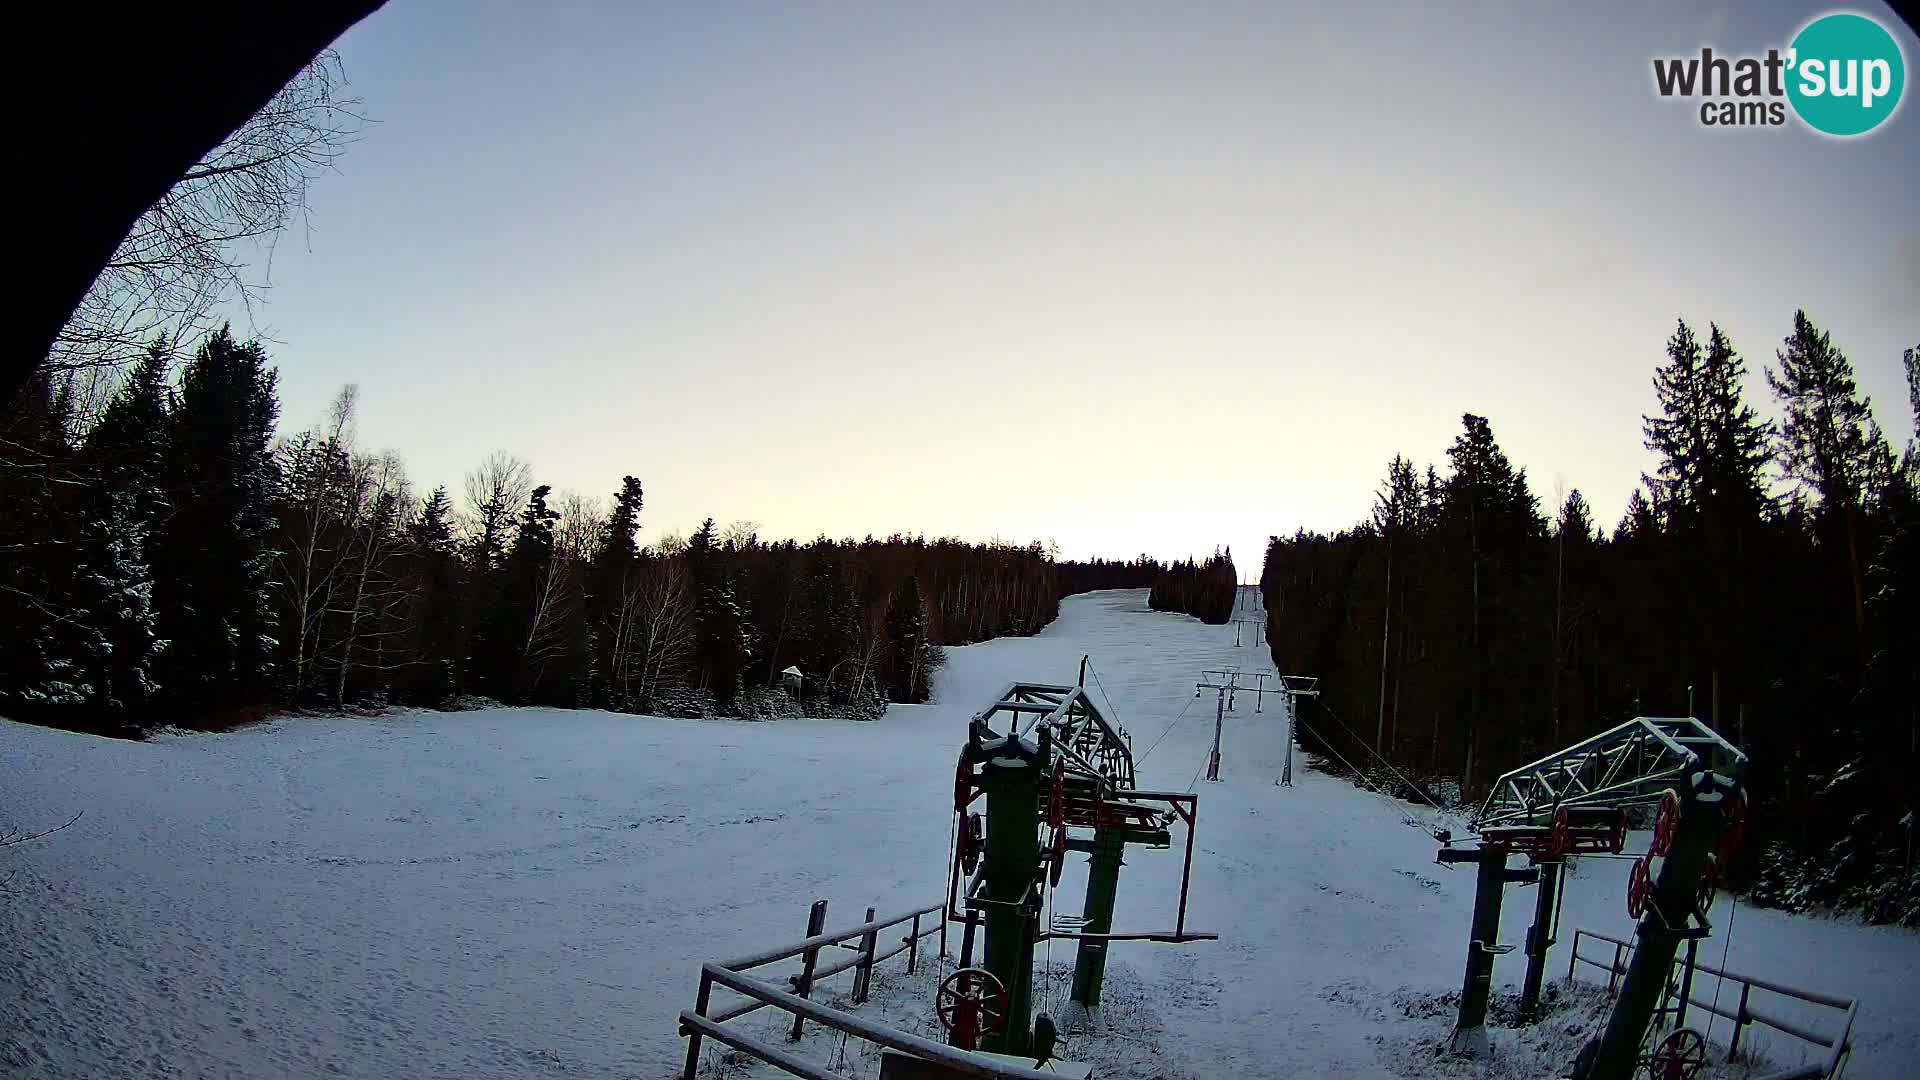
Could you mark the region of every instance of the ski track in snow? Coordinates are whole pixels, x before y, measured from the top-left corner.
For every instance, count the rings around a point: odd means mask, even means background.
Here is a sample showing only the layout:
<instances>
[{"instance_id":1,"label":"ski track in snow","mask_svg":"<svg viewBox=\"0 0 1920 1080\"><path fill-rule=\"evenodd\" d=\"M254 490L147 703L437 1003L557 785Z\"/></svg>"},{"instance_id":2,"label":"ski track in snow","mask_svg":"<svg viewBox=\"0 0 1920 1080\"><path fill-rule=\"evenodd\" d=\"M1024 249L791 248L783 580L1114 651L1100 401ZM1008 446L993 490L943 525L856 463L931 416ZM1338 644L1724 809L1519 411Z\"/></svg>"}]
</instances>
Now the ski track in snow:
<instances>
[{"instance_id":1,"label":"ski track in snow","mask_svg":"<svg viewBox=\"0 0 1920 1080\"><path fill-rule=\"evenodd\" d=\"M1071 682L1083 652L1142 752L1184 707L1187 713L1140 766L1143 787L1186 790L1211 741L1213 699L1191 700L1200 668L1269 669L1264 647L1233 648L1231 629L1146 611L1143 591L1072 596L1044 634L951 649L932 705L894 707L881 721L692 721L538 709L280 720L238 733L114 741L0 722L0 823L34 829L86 811L74 827L0 857L15 876L0 894L0 1072L27 1077L669 1077L684 1053L674 1016L691 1002L700 963L801 938L809 901L828 897L830 928L943 896L953 767L968 716L1012 680ZM1459 989L1473 878L1434 865L1434 841L1404 821L1410 812L1296 763L1294 788L1279 788L1280 712L1243 696L1226 721L1222 783L1203 782L1188 928L1221 932L1220 942L1114 945L1102 1032L1066 1044L1110 1077L1542 1075L1583 1038L1576 1025L1546 1049L1496 1029L1506 1066L1494 1071L1431 1057L1451 1021L1404 1005ZM1889 1080L1920 1074L1920 934L1740 907L1727 964L1734 970L1864 998L1850 1078ZM1589 860L1574 871L1548 976L1563 981L1574 926L1625 936L1625 862ZM1180 833L1171 851L1129 851L1114 925L1120 930L1170 929L1178 897ZM894 960L876 978L874 1010L900 1024L925 1026L936 965L909 979ZM1782 1065L1812 1059L1813 1049L1755 1027L1744 1037ZM1533 895L1522 887L1507 894L1502 940L1522 941ZM1078 914L1085 861L1074 857L1055 910ZM1062 987L1074 947L1059 941L1039 957ZM1721 898L1702 959L1721 960L1728 901ZM1516 950L1496 968L1501 990L1515 991L1525 963ZM1771 999L1776 1011L1830 1027L1837 1017ZM802 1044L820 1061L834 1057L838 1040L818 1033ZM856 1045L844 1057L860 1076L876 1071ZM850 972L821 991L843 994Z\"/></svg>"}]
</instances>

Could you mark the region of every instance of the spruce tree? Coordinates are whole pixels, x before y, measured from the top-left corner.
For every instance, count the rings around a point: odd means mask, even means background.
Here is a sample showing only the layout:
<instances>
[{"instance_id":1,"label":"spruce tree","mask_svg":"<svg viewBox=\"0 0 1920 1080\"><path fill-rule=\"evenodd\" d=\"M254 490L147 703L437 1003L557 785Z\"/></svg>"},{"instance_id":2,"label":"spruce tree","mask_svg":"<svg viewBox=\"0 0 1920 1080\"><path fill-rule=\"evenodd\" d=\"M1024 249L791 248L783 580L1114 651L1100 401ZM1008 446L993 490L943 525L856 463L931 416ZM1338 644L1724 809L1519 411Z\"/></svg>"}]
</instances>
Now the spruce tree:
<instances>
[{"instance_id":1,"label":"spruce tree","mask_svg":"<svg viewBox=\"0 0 1920 1080\"><path fill-rule=\"evenodd\" d=\"M886 625L891 654L891 696L894 701L913 703L927 701L931 672L937 665L934 648L929 639L926 610L917 575L909 574L895 590L890 600Z\"/></svg>"},{"instance_id":2,"label":"spruce tree","mask_svg":"<svg viewBox=\"0 0 1920 1080\"><path fill-rule=\"evenodd\" d=\"M845 567L837 549L823 543L814 551L803 588L803 617L800 630L805 646L803 670L832 696L836 671L854 654L859 629L854 597L846 579Z\"/></svg>"},{"instance_id":3,"label":"spruce tree","mask_svg":"<svg viewBox=\"0 0 1920 1080\"><path fill-rule=\"evenodd\" d=\"M415 613L418 629L417 650L421 666L414 682L413 699L426 704L442 704L460 693L464 682L462 665L467 607L457 541L454 534L452 505L445 486L440 486L423 502L418 517L409 525L407 540L417 568Z\"/></svg>"},{"instance_id":4,"label":"spruce tree","mask_svg":"<svg viewBox=\"0 0 1920 1080\"><path fill-rule=\"evenodd\" d=\"M1773 508L1762 476L1770 458L1772 431L1744 401L1745 364L1723 332L1711 323L1708 342L1703 348L1683 321L1668 345L1668 362L1655 372L1655 385L1662 409L1660 417L1643 417L1647 446L1661 457L1656 477L1647 481L1655 496L1654 509L1671 538L1659 583L1684 621L1675 646L1697 657L1698 670L1684 681L1704 683L1710 709L1742 701L1759 642L1748 615L1763 516Z\"/></svg>"},{"instance_id":5,"label":"spruce tree","mask_svg":"<svg viewBox=\"0 0 1920 1080\"><path fill-rule=\"evenodd\" d=\"M61 501L70 487L71 449L67 435L71 422L71 396L42 369L31 376L0 415L0 520L0 623L13 637L0 650L0 705L25 716L78 707L93 697L96 689L86 683L85 659L93 652L92 636L72 596L73 551L86 539L78 535Z\"/></svg>"},{"instance_id":6,"label":"spruce tree","mask_svg":"<svg viewBox=\"0 0 1920 1080\"><path fill-rule=\"evenodd\" d=\"M752 658L753 645L751 624L738 599L734 583L717 540L714 520L708 517L690 539L685 553L693 583L697 662L718 705L723 711L733 709L740 692L742 677Z\"/></svg>"},{"instance_id":7,"label":"spruce tree","mask_svg":"<svg viewBox=\"0 0 1920 1080\"><path fill-rule=\"evenodd\" d=\"M1869 496L1885 486L1891 457L1872 415L1870 401L1858 394L1851 363L1826 333L1811 323L1804 311L1796 311L1792 330L1778 353L1779 370L1767 370L1767 381L1785 411L1780 431L1779 459L1786 474L1817 500L1816 519L1845 554L1856 640L1863 664L1866 660L1867 634L1865 555L1873 549L1874 538L1868 535Z\"/></svg>"},{"instance_id":8,"label":"spruce tree","mask_svg":"<svg viewBox=\"0 0 1920 1080\"><path fill-rule=\"evenodd\" d=\"M1627 507L1613 535L1613 542L1618 543L1649 541L1659 533L1660 525L1656 515L1642 488L1636 487L1630 495Z\"/></svg>"},{"instance_id":9,"label":"spruce tree","mask_svg":"<svg viewBox=\"0 0 1920 1080\"><path fill-rule=\"evenodd\" d=\"M1664 515L1688 515L1697 510L1707 483L1703 475L1708 454L1703 381L1704 358L1696 335L1683 319L1666 345L1667 360L1654 374L1655 391L1662 411L1659 416L1642 416L1646 447L1660 456L1656 474L1642 477L1657 510Z\"/></svg>"},{"instance_id":10,"label":"spruce tree","mask_svg":"<svg viewBox=\"0 0 1920 1080\"><path fill-rule=\"evenodd\" d=\"M1468 594L1459 601L1464 608L1466 705L1463 732L1461 781L1463 789L1475 792L1481 758L1482 717L1500 714L1510 698L1521 691L1510 682L1493 680L1492 675L1524 651L1531 543L1544 535L1544 525L1522 469L1516 469L1496 441L1487 418L1464 413L1463 430L1447 452L1453 469L1446 482L1446 532ZM1514 741L1503 744L1511 757Z\"/></svg>"},{"instance_id":11,"label":"spruce tree","mask_svg":"<svg viewBox=\"0 0 1920 1080\"><path fill-rule=\"evenodd\" d=\"M171 510L163 485L169 394L165 373L171 358L164 340L156 341L130 372L85 440L80 453L89 486L80 513L87 538L75 574L75 595L93 637L87 681L93 691L90 706L104 725L138 728L154 722L144 709L158 688L155 667L161 647L155 611L154 540Z\"/></svg>"},{"instance_id":12,"label":"spruce tree","mask_svg":"<svg viewBox=\"0 0 1920 1080\"><path fill-rule=\"evenodd\" d=\"M195 711L226 706L251 706L266 702L276 646L268 591L274 554L271 496L276 484L270 442L277 413L276 374L259 342L238 343L225 327L200 345L183 372L175 406L168 414L166 486L173 511L157 549L155 602L158 632L164 640L158 680L169 704L187 711L186 719L198 722Z\"/></svg>"},{"instance_id":13,"label":"spruce tree","mask_svg":"<svg viewBox=\"0 0 1920 1080\"><path fill-rule=\"evenodd\" d=\"M632 654L631 634L635 622L629 596L640 557L636 538L644 494L640 480L632 475L624 477L595 550L586 581L584 602L589 654L590 697L597 706L626 709L630 704L625 697L628 665Z\"/></svg>"},{"instance_id":14,"label":"spruce tree","mask_svg":"<svg viewBox=\"0 0 1920 1080\"><path fill-rule=\"evenodd\" d=\"M522 703L532 699L553 631L552 575L557 572L554 525L561 515L547 505L548 485L538 485L530 493L507 552L502 585L493 612L486 641L491 653L482 677L492 696L511 703Z\"/></svg>"}]
</instances>

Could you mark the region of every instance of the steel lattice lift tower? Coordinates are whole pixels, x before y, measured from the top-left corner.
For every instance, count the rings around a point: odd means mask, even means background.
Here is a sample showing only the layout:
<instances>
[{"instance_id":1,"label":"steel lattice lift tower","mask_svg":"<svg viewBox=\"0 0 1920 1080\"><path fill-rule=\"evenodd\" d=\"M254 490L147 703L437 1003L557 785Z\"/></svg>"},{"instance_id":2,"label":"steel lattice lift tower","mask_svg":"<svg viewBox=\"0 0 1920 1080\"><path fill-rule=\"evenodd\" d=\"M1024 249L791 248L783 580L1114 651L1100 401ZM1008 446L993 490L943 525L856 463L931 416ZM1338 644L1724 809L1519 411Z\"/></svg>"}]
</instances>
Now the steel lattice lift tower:
<instances>
[{"instance_id":1,"label":"steel lattice lift tower","mask_svg":"<svg viewBox=\"0 0 1920 1080\"><path fill-rule=\"evenodd\" d=\"M1449 1047L1455 1053L1478 1055L1487 1049L1485 1026L1495 957L1513 947L1496 943L1504 885L1519 881L1537 882L1536 913L1525 944L1528 962L1521 1003L1523 1015L1536 1013L1563 861L1581 853L1620 853L1626 839L1629 807L1657 805L1652 849L1633 864L1628 895L1629 914L1637 920L1636 944L1617 1000L1603 1034L1583 1050L1573 1072L1577 1080L1627 1080L1641 1063L1680 1053L1680 1044L1672 1037L1650 1056L1640 1050L1680 942L1692 949L1712 930L1706 916L1721 865L1738 845L1744 824L1746 755L1697 719L1641 717L1502 775L1474 816L1475 848L1454 848L1443 834L1438 862L1477 864L1478 879L1459 1016ZM1528 855L1533 865L1510 870L1506 862L1512 854Z\"/></svg>"},{"instance_id":2,"label":"steel lattice lift tower","mask_svg":"<svg viewBox=\"0 0 1920 1080\"><path fill-rule=\"evenodd\" d=\"M1185 929L1197 795L1137 789L1131 746L1080 687L1016 682L971 721L956 773L957 842L950 884L949 913L965 923L960 969L948 977L940 990L939 1012L953 1045L1016 1054L1039 1053L1032 1020L1035 944L1054 938L1078 940L1070 1000L1092 1009L1100 1000L1108 944L1122 939L1179 942L1216 939L1219 935ZM1114 932L1112 918L1126 846L1166 849L1176 820L1187 826L1179 908L1172 931ZM1082 916L1041 923L1047 892L1058 885L1068 850L1089 853L1089 876ZM973 966L975 931L983 933L980 967ZM985 815L971 808L984 796Z\"/></svg>"}]
</instances>

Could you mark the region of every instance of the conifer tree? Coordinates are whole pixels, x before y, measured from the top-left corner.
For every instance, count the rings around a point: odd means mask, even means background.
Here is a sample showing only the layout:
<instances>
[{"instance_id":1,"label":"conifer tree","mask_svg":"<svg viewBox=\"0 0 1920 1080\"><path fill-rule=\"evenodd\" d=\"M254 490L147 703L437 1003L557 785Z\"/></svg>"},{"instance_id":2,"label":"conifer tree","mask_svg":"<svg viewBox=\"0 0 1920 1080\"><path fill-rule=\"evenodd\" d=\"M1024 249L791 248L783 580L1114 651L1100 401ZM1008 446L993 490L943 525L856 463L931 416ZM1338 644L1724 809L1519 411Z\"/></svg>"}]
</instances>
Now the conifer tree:
<instances>
[{"instance_id":1,"label":"conifer tree","mask_svg":"<svg viewBox=\"0 0 1920 1080\"><path fill-rule=\"evenodd\" d=\"M154 668L161 646L154 610L153 540L170 510L163 484L169 390L165 374L170 358L165 341L156 341L130 372L83 443L81 457L89 486L79 514L86 537L74 576L76 608L84 612L92 639L86 681L92 691L89 706L103 726L136 727L145 722L144 710L158 688Z\"/></svg>"},{"instance_id":2,"label":"conifer tree","mask_svg":"<svg viewBox=\"0 0 1920 1080\"><path fill-rule=\"evenodd\" d=\"M927 614L917 575L909 574L899 585L890 600L886 624L891 651L891 694L894 701L914 703L928 700L931 671L938 666L935 648L928 639Z\"/></svg>"},{"instance_id":3,"label":"conifer tree","mask_svg":"<svg viewBox=\"0 0 1920 1080\"><path fill-rule=\"evenodd\" d=\"M526 702L534 696L543 662L552 655L557 582L554 524L561 515L546 504L551 486L538 485L530 493L505 557L504 577L487 636L490 667L482 675L493 696L512 703Z\"/></svg>"},{"instance_id":4,"label":"conifer tree","mask_svg":"<svg viewBox=\"0 0 1920 1080\"><path fill-rule=\"evenodd\" d=\"M14 636L0 650L0 704L28 715L81 706L94 695L86 683L83 662L93 646L71 596L72 549L80 540L59 502L71 467L68 429L71 423L71 396L43 370L30 377L0 414L0 624Z\"/></svg>"},{"instance_id":5,"label":"conifer tree","mask_svg":"<svg viewBox=\"0 0 1920 1080\"><path fill-rule=\"evenodd\" d=\"M733 708L740 692L742 677L752 658L752 627L738 600L734 582L718 545L714 521L709 517L689 540L686 552L694 593L698 662L717 704L724 710Z\"/></svg>"},{"instance_id":6,"label":"conifer tree","mask_svg":"<svg viewBox=\"0 0 1920 1080\"><path fill-rule=\"evenodd\" d=\"M1779 457L1785 474L1817 499L1817 517L1839 540L1846 557L1856 640L1864 664L1867 645L1865 554L1872 550L1873 538L1867 535L1871 497L1883 489L1891 474L1891 454L1872 414L1870 401L1858 394L1851 364L1826 332L1819 330L1802 311L1795 312L1793 327L1778 354L1779 370L1767 370L1767 382L1784 408Z\"/></svg>"},{"instance_id":7,"label":"conifer tree","mask_svg":"<svg viewBox=\"0 0 1920 1080\"><path fill-rule=\"evenodd\" d=\"M584 601L589 660L590 695L597 705L620 708L626 706L625 693L637 625L636 573L640 559L636 538L644 493L638 477L624 476L621 490L617 493L587 574Z\"/></svg>"},{"instance_id":8,"label":"conifer tree","mask_svg":"<svg viewBox=\"0 0 1920 1080\"><path fill-rule=\"evenodd\" d=\"M465 612L462 571L453 525L453 508L446 488L440 485L423 502L418 516L409 527L407 540L418 568L415 599L419 671L414 680L414 698L422 703L441 704L460 693L464 680L461 659L464 654Z\"/></svg>"},{"instance_id":9,"label":"conifer tree","mask_svg":"<svg viewBox=\"0 0 1920 1080\"><path fill-rule=\"evenodd\" d=\"M859 630L853 593L846 579L844 565L837 549L824 544L813 554L803 589L804 607L801 631L806 649L803 667L812 679L820 680L829 695L834 693L834 678L844 662L853 656Z\"/></svg>"},{"instance_id":10,"label":"conifer tree","mask_svg":"<svg viewBox=\"0 0 1920 1080\"><path fill-rule=\"evenodd\" d=\"M175 406L168 414L166 485L173 511L157 551L155 602L159 635L165 640L158 679L168 702L190 716L210 707L265 703L277 644L268 592L274 558L272 500L276 477L269 446L277 413L276 374L259 342L238 343L226 327L201 344L183 372Z\"/></svg>"}]
</instances>

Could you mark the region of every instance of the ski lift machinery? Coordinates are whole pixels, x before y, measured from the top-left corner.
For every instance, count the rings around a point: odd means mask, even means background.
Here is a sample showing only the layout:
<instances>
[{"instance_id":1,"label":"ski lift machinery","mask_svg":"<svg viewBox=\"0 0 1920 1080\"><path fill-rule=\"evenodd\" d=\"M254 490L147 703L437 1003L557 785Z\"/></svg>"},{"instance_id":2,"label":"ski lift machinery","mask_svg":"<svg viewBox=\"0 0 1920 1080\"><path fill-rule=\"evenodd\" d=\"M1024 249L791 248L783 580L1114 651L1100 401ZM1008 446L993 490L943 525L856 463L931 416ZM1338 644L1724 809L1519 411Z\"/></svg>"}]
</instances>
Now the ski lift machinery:
<instances>
[{"instance_id":1,"label":"ski lift machinery","mask_svg":"<svg viewBox=\"0 0 1920 1080\"><path fill-rule=\"evenodd\" d=\"M949 886L948 918L964 923L960 967L941 986L938 1011L952 1045L1016 1054L1045 1052L1054 1028L1049 1017L1031 1020L1035 945L1054 938L1078 941L1070 1000L1091 1009L1100 1001L1108 945L1116 941L1186 942L1217 939L1219 934L1186 929L1197 795L1138 789L1131 745L1085 693L1085 658L1077 686L1014 682L971 719L956 771L954 806L958 819ZM1175 821L1186 826L1179 905L1170 930L1117 932L1111 927L1122 856L1128 844L1168 850ZM1042 923L1046 897L1059 885L1068 851L1088 853L1089 877L1081 916L1052 916ZM974 959L976 932L982 937L978 966Z\"/></svg>"},{"instance_id":2,"label":"ski lift machinery","mask_svg":"<svg viewBox=\"0 0 1920 1080\"><path fill-rule=\"evenodd\" d=\"M1698 719L1639 717L1500 776L1472 818L1477 845L1457 849L1443 832L1437 862L1477 864L1477 882L1459 1016L1448 1047L1453 1053L1477 1056L1487 1052L1485 1025L1495 957L1514 948L1496 943L1504 885L1517 882L1538 883L1535 917L1525 943L1528 962L1521 1003L1523 1015L1536 1012L1564 859L1584 853L1622 853L1632 807L1656 805L1652 845L1631 867L1626 907L1636 923L1634 952L1603 1034L1583 1049L1573 1070L1576 1080L1627 1080L1641 1064L1692 1058L1678 1040L1692 1032L1676 1031L1649 1057L1640 1050L1681 941L1692 951L1713 930L1707 916L1721 867L1736 852L1744 831L1746 755ZM1509 870L1507 860L1512 854L1528 855L1531 865Z\"/></svg>"}]
</instances>

